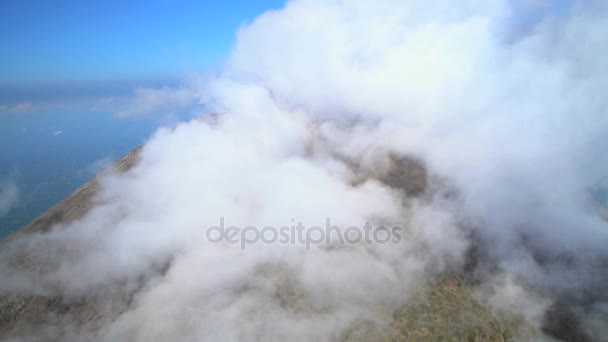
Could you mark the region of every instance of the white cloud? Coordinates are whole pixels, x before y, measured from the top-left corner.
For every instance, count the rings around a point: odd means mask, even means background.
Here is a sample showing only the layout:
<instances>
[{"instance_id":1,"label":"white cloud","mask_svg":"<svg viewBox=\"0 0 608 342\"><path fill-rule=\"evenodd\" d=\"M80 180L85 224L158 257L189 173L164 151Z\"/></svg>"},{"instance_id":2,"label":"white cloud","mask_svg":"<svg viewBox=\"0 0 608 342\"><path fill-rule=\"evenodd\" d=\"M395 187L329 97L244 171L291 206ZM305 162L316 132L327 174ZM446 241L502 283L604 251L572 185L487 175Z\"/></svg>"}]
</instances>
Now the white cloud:
<instances>
[{"instance_id":1,"label":"white cloud","mask_svg":"<svg viewBox=\"0 0 608 342\"><path fill-rule=\"evenodd\" d=\"M163 111L168 112L196 106L203 102L201 92L205 82L204 78L191 78L182 85L175 87L149 88L136 88L127 102L125 108L116 112L116 115L120 117L136 115L143 115Z\"/></svg>"},{"instance_id":2,"label":"white cloud","mask_svg":"<svg viewBox=\"0 0 608 342\"><path fill-rule=\"evenodd\" d=\"M9 178L5 179L0 179L0 216L6 215L14 206L18 204L19 198L19 189L16 182L14 178Z\"/></svg>"},{"instance_id":3,"label":"white cloud","mask_svg":"<svg viewBox=\"0 0 608 342\"><path fill-rule=\"evenodd\" d=\"M130 174L105 176L98 206L80 221L27 241L33 260L67 244L71 249L43 276L3 268L3 288L71 298L93 293L100 296L136 294L129 310L100 331L106 340L280 340L299 335L304 340L335 340L356 321L370 320L387 327L395 309L416 295L417 285L445 271L460 271L470 252L483 289L507 289L503 297L490 290L479 293L501 310L506 308L538 321L551 300L568 298L578 310L582 292L601 303L600 285L605 283L604 265L608 237L605 223L588 207L587 188L608 172L607 138L606 60L601 52L608 43L606 11L588 12L585 6L563 18L539 18L533 30L513 41L501 36L512 29L509 15L520 8L512 1L347 1L293 0L282 10L267 12L240 30L235 48L222 73L199 86L139 90L132 112L144 112L208 99L208 105L220 114L212 125L199 120L159 130L143 149L141 162ZM221 215L236 225L283 225L295 218L309 225L323 224L326 215L342 227L371 220L408 226L409 237L404 245L318 248L306 253L302 246L256 246L244 253L233 246L205 242L204 230L217 223ZM413 155L425 161L435 188L448 184L457 194L403 202L401 192L368 176L384 172L389 156ZM293 295L291 303L281 301L285 283Z\"/></svg>"},{"instance_id":4,"label":"white cloud","mask_svg":"<svg viewBox=\"0 0 608 342\"><path fill-rule=\"evenodd\" d=\"M29 102L20 102L13 107L13 111L18 112L24 112L30 110L32 106Z\"/></svg>"},{"instance_id":5,"label":"white cloud","mask_svg":"<svg viewBox=\"0 0 608 342\"><path fill-rule=\"evenodd\" d=\"M77 174L82 175L89 177L93 177L106 169L113 164L114 160L110 155L105 157L101 158L94 161L82 169Z\"/></svg>"}]
</instances>

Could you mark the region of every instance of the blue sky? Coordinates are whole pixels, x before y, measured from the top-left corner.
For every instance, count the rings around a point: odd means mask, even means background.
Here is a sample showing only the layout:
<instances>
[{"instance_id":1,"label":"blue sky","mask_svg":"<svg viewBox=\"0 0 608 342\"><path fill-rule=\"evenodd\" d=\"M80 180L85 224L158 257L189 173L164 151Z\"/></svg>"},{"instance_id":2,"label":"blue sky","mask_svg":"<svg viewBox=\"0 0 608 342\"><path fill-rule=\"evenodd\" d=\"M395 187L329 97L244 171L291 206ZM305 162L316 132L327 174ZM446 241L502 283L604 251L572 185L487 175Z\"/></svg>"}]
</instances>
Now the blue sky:
<instances>
[{"instance_id":1,"label":"blue sky","mask_svg":"<svg viewBox=\"0 0 608 342\"><path fill-rule=\"evenodd\" d=\"M1 0L0 5L0 93L5 93L6 87L52 84L78 81L109 80L124 82L144 82L175 79L185 74L197 73L214 67L225 58L234 42L236 30L266 10L283 7L285 0L226 0L222 1L198 0L138 0L126 1L114 0L92 1L64 0ZM533 21L545 11L564 10L566 1L541 7L540 11L532 11L518 18L525 27L525 21Z\"/></svg>"},{"instance_id":2,"label":"blue sky","mask_svg":"<svg viewBox=\"0 0 608 342\"><path fill-rule=\"evenodd\" d=\"M234 41L236 28L268 9L283 7L283 0L250 1L246 0L206 1L184 0L137 1L17 0L2 0L0 4L0 44L2 52L0 59L0 85L34 84L89 80L134 80L170 78L194 71L200 71L215 66L225 57Z\"/></svg>"},{"instance_id":3,"label":"blue sky","mask_svg":"<svg viewBox=\"0 0 608 342\"><path fill-rule=\"evenodd\" d=\"M77 188L109 162L120 157L136 146L144 143L159 126L170 125L205 111L200 108L182 108L153 115L119 118L115 115L116 109L124 105L134 88L145 87L176 86L184 76L203 73L217 67L229 53L239 27L269 9L282 7L284 0L172 1L98 1L0 0L0 182L13 182L19 190L19 198L7 214L0 214L0 238L31 221Z\"/></svg>"}]
</instances>

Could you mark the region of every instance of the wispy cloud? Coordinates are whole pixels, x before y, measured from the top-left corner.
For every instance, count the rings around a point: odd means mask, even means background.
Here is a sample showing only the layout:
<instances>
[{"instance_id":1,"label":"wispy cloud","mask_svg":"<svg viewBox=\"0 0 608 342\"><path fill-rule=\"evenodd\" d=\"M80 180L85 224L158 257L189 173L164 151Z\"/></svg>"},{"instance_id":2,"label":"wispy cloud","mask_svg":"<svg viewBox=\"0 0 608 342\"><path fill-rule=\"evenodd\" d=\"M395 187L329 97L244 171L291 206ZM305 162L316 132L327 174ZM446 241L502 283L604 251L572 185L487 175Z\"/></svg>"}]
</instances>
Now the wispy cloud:
<instances>
[{"instance_id":1,"label":"wispy cloud","mask_svg":"<svg viewBox=\"0 0 608 342\"><path fill-rule=\"evenodd\" d=\"M4 216L14 207L18 204L19 198L19 189L15 177L9 177L4 179L0 179L0 216Z\"/></svg>"},{"instance_id":2,"label":"wispy cloud","mask_svg":"<svg viewBox=\"0 0 608 342\"><path fill-rule=\"evenodd\" d=\"M203 95L207 80L203 77L192 77L179 86L170 87L166 86L158 88L148 87L141 87L134 89L133 93L127 100L126 107L116 111L115 114L120 117L157 113L162 111L169 112L195 107L205 103Z\"/></svg>"},{"instance_id":3,"label":"wispy cloud","mask_svg":"<svg viewBox=\"0 0 608 342\"><path fill-rule=\"evenodd\" d=\"M2 112L15 113L19 113L32 112L36 110L38 106L35 104L31 102L27 101L19 101L21 102L13 103L4 103L0 104L0 111Z\"/></svg>"},{"instance_id":4,"label":"wispy cloud","mask_svg":"<svg viewBox=\"0 0 608 342\"><path fill-rule=\"evenodd\" d=\"M28 102L23 102L19 103L13 107L13 110L17 112L23 112L28 110L31 109L32 105Z\"/></svg>"},{"instance_id":5,"label":"wispy cloud","mask_svg":"<svg viewBox=\"0 0 608 342\"><path fill-rule=\"evenodd\" d=\"M81 176L92 177L98 174L104 170L109 166L112 165L113 161L114 160L112 156L107 156L94 161L85 167L78 171L78 175Z\"/></svg>"}]
</instances>

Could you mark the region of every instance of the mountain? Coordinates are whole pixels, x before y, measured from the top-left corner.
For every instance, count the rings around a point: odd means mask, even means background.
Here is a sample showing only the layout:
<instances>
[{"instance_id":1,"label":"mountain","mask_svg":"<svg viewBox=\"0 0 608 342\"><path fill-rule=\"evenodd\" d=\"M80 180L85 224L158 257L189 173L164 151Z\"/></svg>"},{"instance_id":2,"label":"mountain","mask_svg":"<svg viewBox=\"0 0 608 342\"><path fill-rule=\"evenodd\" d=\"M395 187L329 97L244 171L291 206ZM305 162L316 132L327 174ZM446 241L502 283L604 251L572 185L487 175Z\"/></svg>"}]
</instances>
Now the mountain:
<instances>
[{"instance_id":1,"label":"mountain","mask_svg":"<svg viewBox=\"0 0 608 342\"><path fill-rule=\"evenodd\" d=\"M355 324L338 339L344 341L420 341L424 340L469 341L506 341L523 326L521 322L507 327L491 314L490 309L477 302L472 295L472 284L461 275L447 275L440 279L436 279L421 290L418 299L394 313L392 326L381 327L372 322L361 322ZM129 309L136 290L127 296L116 294L105 296L103 300L92 296L73 300L58 296L20 294L16 291L0 293L0 339L23 338L30 340L81 340L87 337L94 340L96 331ZM25 227L0 243L0 248L19 248L19 244L38 233L56 229L70 229L63 226L84 216L95 204L96 194L101 187L97 176L83 185L72 194ZM406 196L416 196L424 192L427 177L424 167L418 162L407 159L393 159L390 173L378 176L378 180L405 189ZM24 252L9 261L10 267L19 270L34 270L42 274L53 261L54 256L49 254L47 259L32 258ZM119 160L107 172L128 173L137 163L142 147L137 147ZM287 284L277 291L277 297L285 307L296 306L298 301L298 291Z\"/></svg>"},{"instance_id":2,"label":"mountain","mask_svg":"<svg viewBox=\"0 0 608 342\"><path fill-rule=\"evenodd\" d=\"M69 326L77 330L94 327L102 321L109 312L111 317L127 309L127 302L122 298L117 298L105 303L100 303L90 298L83 298L77 302L66 302L62 297L29 296L13 293L2 293L0 297L0 338L5 339L11 337L25 337L32 339L37 336L44 336L41 340L61 340L65 338L64 332L54 331L53 326ZM21 238L37 233L49 231L55 224L66 224L74 221L84 216L94 204L95 195L100 187L97 176L87 182L66 198L28 225L2 241L0 248L11 248L13 244ZM120 159L109 169L103 172L128 172L136 163L142 147L138 146ZM17 269L37 269L42 273L50 260L37 261L33 263L28 255L21 255L15 260L10 260L11 266Z\"/></svg>"}]
</instances>

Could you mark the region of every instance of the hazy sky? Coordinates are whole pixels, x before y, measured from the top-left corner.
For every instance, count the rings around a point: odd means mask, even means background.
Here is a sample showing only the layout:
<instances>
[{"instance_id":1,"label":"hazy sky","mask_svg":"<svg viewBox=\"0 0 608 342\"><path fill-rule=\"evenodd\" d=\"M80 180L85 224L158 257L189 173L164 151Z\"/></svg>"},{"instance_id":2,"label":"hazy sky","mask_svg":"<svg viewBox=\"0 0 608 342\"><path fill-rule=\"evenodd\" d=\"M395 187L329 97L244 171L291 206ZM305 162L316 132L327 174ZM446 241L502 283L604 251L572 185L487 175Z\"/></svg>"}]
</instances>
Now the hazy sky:
<instances>
[{"instance_id":1,"label":"hazy sky","mask_svg":"<svg viewBox=\"0 0 608 342\"><path fill-rule=\"evenodd\" d=\"M246 0L204 1L129 1L21 0L5 0L0 2L0 44L2 51L0 67L0 85L52 83L79 80L154 79L169 78L211 67L217 64L225 57L233 43L236 29L267 9L282 7L283 0L250 1Z\"/></svg>"}]
</instances>

